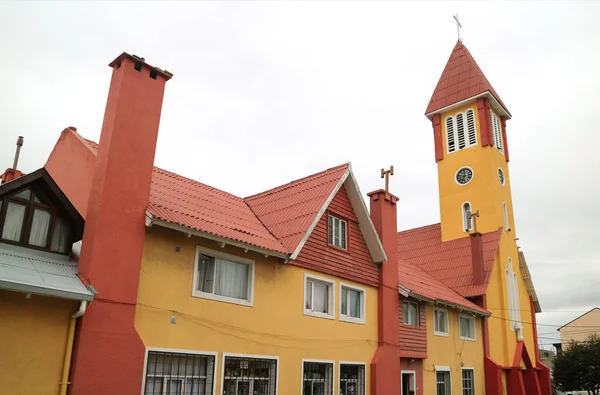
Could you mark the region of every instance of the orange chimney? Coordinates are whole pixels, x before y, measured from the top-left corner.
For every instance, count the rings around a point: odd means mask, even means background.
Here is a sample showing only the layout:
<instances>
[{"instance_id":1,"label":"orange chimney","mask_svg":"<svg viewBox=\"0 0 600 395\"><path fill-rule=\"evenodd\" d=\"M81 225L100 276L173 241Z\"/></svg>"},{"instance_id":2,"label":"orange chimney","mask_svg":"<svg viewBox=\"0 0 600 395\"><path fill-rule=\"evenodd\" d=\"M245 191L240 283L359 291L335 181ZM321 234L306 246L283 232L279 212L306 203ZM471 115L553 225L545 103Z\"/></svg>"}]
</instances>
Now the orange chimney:
<instances>
[{"instance_id":1,"label":"orange chimney","mask_svg":"<svg viewBox=\"0 0 600 395\"><path fill-rule=\"evenodd\" d=\"M471 252L473 271L474 284L479 285L483 284L485 280L485 273L483 251L482 234L478 232L473 232L475 233L470 234Z\"/></svg>"},{"instance_id":2,"label":"orange chimney","mask_svg":"<svg viewBox=\"0 0 600 395\"><path fill-rule=\"evenodd\" d=\"M399 370L400 372L399 343L399 323L400 319L399 306L399 296L398 287L399 283L397 245L397 212L396 205L398 198L385 190L378 190L367 194L370 199L370 212L371 218L386 253L388 260L381 263L379 274L378 303L378 347L371 363L371 394L397 394L401 392Z\"/></svg>"},{"instance_id":3,"label":"orange chimney","mask_svg":"<svg viewBox=\"0 0 600 395\"><path fill-rule=\"evenodd\" d=\"M139 393L142 382L145 348L134 326L135 314L145 230L145 211L148 204L165 83L171 78L172 74L147 64L143 58L123 53L108 65L113 69L89 199L79 267L79 277L87 284L91 284L99 294L82 319L77 341L71 391L72 395L130 394Z\"/></svg>"}]
</instances>

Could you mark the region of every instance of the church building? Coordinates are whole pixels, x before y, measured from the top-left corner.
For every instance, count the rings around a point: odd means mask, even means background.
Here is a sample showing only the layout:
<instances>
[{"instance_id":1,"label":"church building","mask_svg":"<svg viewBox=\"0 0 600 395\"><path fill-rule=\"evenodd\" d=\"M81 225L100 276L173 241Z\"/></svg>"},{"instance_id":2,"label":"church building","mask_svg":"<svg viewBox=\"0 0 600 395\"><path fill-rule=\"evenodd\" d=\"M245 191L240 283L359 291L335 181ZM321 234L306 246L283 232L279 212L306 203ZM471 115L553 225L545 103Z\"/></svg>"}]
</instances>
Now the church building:
<instances>
[{"instance_id":1,"label":"church building","mask_svg":"<svg viewBox=\"0 0 600 395\"><path fill-rule=\"evenodd\" d=\"M439 184L440 223L399 232L397 236L399 275L399 289L402 306L400 326L402 378L402 393L448 395L454 393L500 395L550 395L551 389L549 369L540 362L537 347L536 313L541 311L524 255L517 245L509 169L509 147L507 139L507 122L511 117L509 110L460 39L454 47L425 112L425 116L432 122Z\"/></svg>"}]
</instances>

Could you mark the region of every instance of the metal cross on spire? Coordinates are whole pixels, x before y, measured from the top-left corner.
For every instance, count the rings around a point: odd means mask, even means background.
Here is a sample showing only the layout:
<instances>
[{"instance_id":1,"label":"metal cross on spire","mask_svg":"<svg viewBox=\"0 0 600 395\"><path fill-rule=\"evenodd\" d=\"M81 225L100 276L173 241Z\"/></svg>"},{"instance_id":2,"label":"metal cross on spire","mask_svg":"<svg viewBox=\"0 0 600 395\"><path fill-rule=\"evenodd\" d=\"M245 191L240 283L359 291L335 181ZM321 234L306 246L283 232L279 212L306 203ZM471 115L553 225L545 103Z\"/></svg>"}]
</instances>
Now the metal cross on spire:
<instances>
[{"instance_id":1,"label":"metal cross on spire","mask_svg":"<svg viewBox=\"0 0 600 395\"><path fill-rule=\"evenodd\" d=\"M388 170L381 169L381 178L384 178L385 176L385 191L388 192L389 192L389 177L390 175L394 175L394 170L393 166L390 166L390 169Z\"/></svg>"},{"instance_id":2,"label":"metal cross on spire","mask_svg":"<svg viewBox=\"0 0 600 395\"><path fill-rule=\"evenodd\" d=\"M459 20L458 13L452 17L455 19L457 25L457 29L458 41L461 41L460 33L460 29L462 26Z\"/></svg>"}]
</instances>

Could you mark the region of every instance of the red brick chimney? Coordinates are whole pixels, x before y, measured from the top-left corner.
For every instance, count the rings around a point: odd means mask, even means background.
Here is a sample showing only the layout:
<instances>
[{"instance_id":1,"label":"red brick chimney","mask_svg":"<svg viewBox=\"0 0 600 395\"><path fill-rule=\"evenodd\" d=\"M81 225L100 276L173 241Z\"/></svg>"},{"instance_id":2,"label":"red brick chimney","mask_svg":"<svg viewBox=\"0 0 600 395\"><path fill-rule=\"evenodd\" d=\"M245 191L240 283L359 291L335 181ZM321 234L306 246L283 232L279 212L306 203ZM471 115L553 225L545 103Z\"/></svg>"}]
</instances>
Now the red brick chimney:
<instances>
[{"instance_id":1,"label":"red brick chimney","mask_svg":"<svg viewBox=\"0 0 600 395\"><path fill-rule=\"evenodd\" d=\"M141 390L145 348L134 326L134 322L145 229L145 212L148 202L165 84L173 75L150 65L142 58L123 53L109 65L113 69L87 211L78 276L87 284L91 284L99 293L82 319L78 333L72 375L71 395L125 394L138 395Z\"/></svg>"},{"instance_id":2,"label":"red brick chimney","mask_svg":"<svg viewBox=\"0 0 600 395\"><path fill-rule=\"evenodd\" d=\"M478 232L470 233L471 251L472 262L473 272L474 284L479 285L483 284L485 280L485 273L483 251L482 234Z\"/></svg>"},{"instance_id":3,"label":"red brick chimney","mask_svg":"<svg viewBox=\"0 0 600 395\"><path fill-rule=\"evenodd\" d=\"M378 305L378 347L371 363L371 394L381 395L390 394L397 394L401 393L400 381L399 328L399 321L400 317L399 310L397 236L397 218L396 207L397 197L384 190L378 190L367 194L370 198L370 214L387 256L388 260L381 264L379 274Z\"/></svg>"}]
</instances>

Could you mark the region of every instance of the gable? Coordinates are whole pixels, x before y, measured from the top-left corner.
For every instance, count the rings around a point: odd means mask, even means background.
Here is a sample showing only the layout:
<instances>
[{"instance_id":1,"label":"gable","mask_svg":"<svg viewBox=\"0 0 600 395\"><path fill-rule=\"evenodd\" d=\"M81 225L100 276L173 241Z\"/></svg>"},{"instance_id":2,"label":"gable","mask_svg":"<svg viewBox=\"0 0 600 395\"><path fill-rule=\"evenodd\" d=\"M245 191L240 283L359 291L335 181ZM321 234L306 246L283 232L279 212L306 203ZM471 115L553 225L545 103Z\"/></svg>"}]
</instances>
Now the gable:
<instances>
[{"instance_id":1,"label":"gable","mask_svg":"<svg viewBox=\"0 0 600 395\"><path fill-rule=\"evenodd\" d=\"M357 216L351 203L346 186L342 186L332 200L310 234L296 259L288 263L298 266L354 281L371 286L378 286L378 266L372 259L358 222ZM328 218L330 214L347 221L348 231L348 246L347 250L328 245Z\"/></svg>"}]
</instances>

